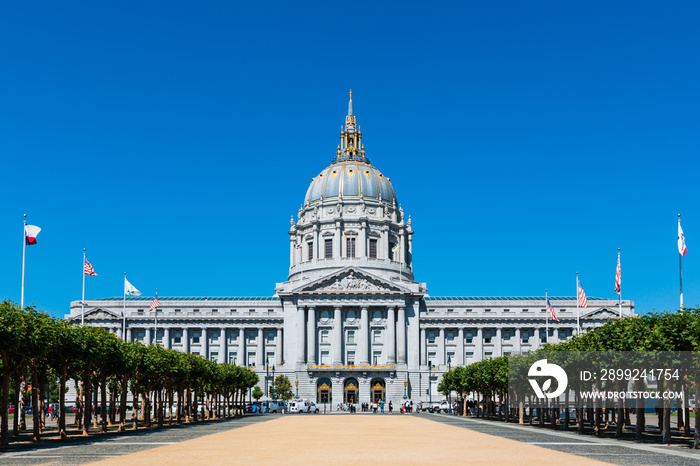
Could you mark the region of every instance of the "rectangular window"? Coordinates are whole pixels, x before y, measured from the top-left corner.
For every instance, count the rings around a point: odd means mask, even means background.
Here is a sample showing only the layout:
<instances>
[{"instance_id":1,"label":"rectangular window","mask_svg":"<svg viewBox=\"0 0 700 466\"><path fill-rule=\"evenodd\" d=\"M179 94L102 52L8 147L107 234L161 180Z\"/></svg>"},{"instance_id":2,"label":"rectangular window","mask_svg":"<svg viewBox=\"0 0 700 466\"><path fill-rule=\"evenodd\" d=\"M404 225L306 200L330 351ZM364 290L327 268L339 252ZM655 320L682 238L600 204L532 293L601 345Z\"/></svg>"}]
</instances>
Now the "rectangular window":
<instances>
[{"instance_id":1,"label":"rectangular window","mask_svg":"<svg viewBox=\"0 0 700 466\"><path fill-rule=\"evenodd\" d=\"M199 332L193 332L192 337L192 343L195 344L199 344L200 342L201 333Z\"/></svg>"},{"instance_id":2,"label":"rectangular window","mask_svg":"<svg viewBox=\"0 0 700 466\"><path fill-rule=\"evenodd\" d=\"M174 312L176 313L180 313L181 311L181 309L175 309Z\"/></svg>"},{"instance_id":3,"label":"rectangular window","mask_svg":"<svg viewBox=\"0 0 700 466\"><path fill-rule=\"evenodd\" d=\"M320 334L320 342L323 343L328 343L329 337L329 331L327 330L322 330Z\"/></svg>"},{"instance_id":4,"label":"rectangular window","mask_svg":"<svg viewBox=\"0 0 700 466\"><path fill-rule=\"evenodd\" d=\"M142 309L138 309L137 312L139 314L143 314L144 312L144 310Z\"/></svg>"},{"instance_id":5,"label":"rectangular window","mask_svg":"<svg viewBox=\"0 0 700 466\"><path fill-rule=\"evenodd\" d=\"M256 365L256 353L254 352L248 354L248 367L255 367Z\"/></svg>"},{"instance_id":6,"label":"rectangular window","mask_svg":"<svg viewBox=\"0 0 700 466\"><path fill-rule=\"evenodd\" d=\"M529 312L529 309L522 309L522 312Z\"/></svg>"},{"instance_id":7,"label":"rectangular window","mask_svg":"<svg viewBox=\"0 0 700 466\"><path fill-rule=\"evenodd\" d=\"M436 340L436 332L432 331L428 331L427 334L428 343L430 344L434 344Z\"/></svg>"},{"instance_id":8,"label":"rectangular window","mask_svg":"<svg viewBox=\"0 0 700 466\"><path fill-rule=\"evenodd\" d=\"M447 312L450 313L454 312L454 309L447 309Z\"/></svg>"},{"instance_id":9,"label":"rectangular window","mask_svg":"<svg viewBox=\"0 0 700 466\"><path fill-rule=\"evenodd\" d=\"M474 357L474 353L472 352L466 352L465 357L466 355L466 361L468 362L473 361Z\"/></svg>"},{"instance_id":10,"label":"rectangular window","mask_svg":"<svg viewBox=\"0 0 700 466\"><path fill-rule=\"evenodd\" d=\"M503 312L510 312L510 309L504 309Z\"/></svg>"},{"instance_id":11,"label":"rectangular window","mask_svg":"<svg viewBox=\"0 0 700 466\"><path fill-rule=\"evenodd\" d=\"M521 339L522 343L526 344L529 342L530 334L528 331L521 331Z\"/></svg>"},{"instance_id":12,"label":"rectangular window","mask_svg":"<svg viewBox=\"0 0 700 466\"><path fill-rule=\"evenodd\" d=\"M373 351L373 365L378 365L380 364L381 356L381 351Z\"/></svg>"},{"instance_id":13,"label":"rectangular window","mask_svg":"<svg viewBox=\"0 0 700 466\"><path fill-rule=\"evenodd\" d=\"M346 257L350 258L354 258L355 257L355 253L356 239L354 238L347 238L347 243L346 245L347 249L346 253Z\"/></svg>"},{"instance_id":14,"label":"rectangular window","mask_svg":"<svg viewBox=\"0 0 700 466\"><path fill-rule=\"evenodd\" d=\"M198 313L201 311L198 309L194 309L193 311L194 313Z\"/></svg>"},{"instance_id":15,"label":"rectangular window","mask_svg":"<svg viewBox=\"0 0 700 466\"><path fill-rule=\"evenodd\" d=\"M394 250L396 245L393 243L389 243L389 259L393 261L395 257L395 250Z\"/></svg>"},{"instance_id":16,"label":"rectangular window","mask_svg":"<svg viewBox=\"0 0 700 466\"><path fill-rule=\"evenodd\" d=\"M347 336L347 343L350 344L354 344L355 342L355 331L348 331Z\"/></svg>"},{"instance_id":17,"label":"rectangular window","mask_svg":"<svg viewBox=\"0 0 700 466\"><path fill-rule=\"evenodd\" d=\"M273 313L274 311L274 309L268 309L267 312L269 313Z\"/></svg>"},{"instance_id":18,"label":"rectangular window","mask_svg":"<svg viewBox=\"0 0 700 466\"><path fill-rule=\"evenodd\" d=\"M505 351L504 353L503 351L503 356L510 356L511 354L511 352L509 351Z\"/></svg>"},{"instance_id":19,"label":"rectangular window","mask_svg":"<svg viewBox=\"0 0 700 466\"><path fill-rule=\"evenodd\" d=\"M325 239L324 242L324 257L328 259L333 257L333 240L331 239Z\"/></svg>"},{"instance_id":20,"label":"rectangular window","mask_svg":"<svg viewBox=\"0 0 700 466\"><path fill-rule=\"evenodd\" d=\"M373 343L381 343L381 330L373 330Z\"/></svg>"},{"instance_id":21,"label":"rectangular window","mask_svg":"<svg viewBox=\"0 0 700 466\"><path fill-rule=\"evenodd\" d=\"M355 363L355 351L348 351L347 354L347 364L350 365L354 365Z\"/></svg>"},{"instance_id":22,"label":"rectangular window","mask_svg":"<svg viewBox=\"0 0 700 466\"><path fill-rule=\"evenodd\" d=\"M266 343L270 344L274 342L275 336L275 332L267 332L266 337Z\"/></svg>"},{"instance_id":23,"label":"rectangular window","mask_svg":"<svg viewBox=\"0 0 700 466\"><path fill-rule=\"evenodd\" d=\"M566 309L560 309L560 312L566 312Z\"/></svg>"},{"instance_id":24,"label":"rectangular window","mask_svg":"<svg viewBox=\"0 0 700 466\"><path fill-rule=\"evenodd\" d=\"M502 340L505 341L510 341L510 340L512 336L512 332L507 330L502 332Z\"/></svg>"},{"instance_id":25,"label":"rectangular window","mask_svg":"<svg viewBox=\"0 0 700 466\"><path fill-rule=\"evenodd\" d=\"M486 359L492 358L493 354L493 352L489 351L488 351L484 353Z\"/></svg>"},{"instance_id":26,"label":"rectangular window","mask_svg":"<svg viewBox=\"0 0 700 466\"><path fill-rule=\"evenodd\" d=\"M237 363L237 352L229 352L228 363L231 364L236 365Z\"/></svg>"},{"instance_id":27,"label":"rectangular window","mask_svg":"<svg viewBox=\"0 0 700 466\"><path fill-rule=\"evenodd\" d=\"M433 365L436 363L436 352L429 352L428 355L428 364L432 366Z\"/></svg>"},{"instance_id":28,"label":"rectangular window","mask_svg":"<svg viewBox=\"0 0 700 466\"><path fill-rule=\"evenodd\" d=\"M210 361L214 362L218 362L218 352L211 352L210 355Z\"/></svg>"},{"instance_id":29,"label":"rectangular window","mask_svg":"<svg viewBox=\"0 0 700 466\"><path fill-rule=\"evenodd\" d=\"M483 334L484 343L489 344L491 343L492 339L492 333L489 331L485 331Z\"/></svg>"},{"instance_id":30,"label":"rectangular window","mask_svg":"<svg viewBox=\"0 0 700 466\"><path fill-rule=\"evenodd\" d=\"M485 309L485 313L486 311L487 313L492 311L490 310L492 309Z\"/></svg>"},{"instance_id":31,"label":"rectangular window","mask_svg":"<svg viewBox=\"0 0 700 466\"><path fill-rule=\"evenodd\" d=\"M540 312L542 313L546 312L546 309L541 309Z\"/></svg>"},{"instance_id":32,"label":"rectangular window","mask_svg":"<svg viewBox=\"0 0 700 466\"><path fill-rule=\"evenodd\" d=\"M255 309L249 309L249 313L254 313L255 311Z\"/></svg>"},{"instance_id":33,"label":"rectangular window","mask_svg":"<svg viewBox=\"0 0 700 466\"><path fill-rule=\"evenodd\" d=\"M247 343L254 343L256 340L257 335L257 331L251 331L247 333Z\"/></svg>"},{"instance_id":34,"label":"rectangular window","mask_svg":"<svg viewBox=\"0 0 700 466\"><path fill-rule=\"evenodd\" d=\"M233 331L229 331L228 334L229 342L232 343L236 342L238 339L238 333L240 333L236 330L231 330Z\"/></svg>"},{"instance_id":35,"label":"rectangular window","mask_svg":"<svg viewBox=\"0 0 700 466\"><path fill-rule=\"evenodd\" d=\"M435 309L428 309L429 314L430 313L434 313L435 311Z\"/></svg>"},{"instance_id":36,"label":"rectangular window","mask_svg":"<svg viewBox=\"0 0 700 466\"><path fill-rule=\"evenodd\" d=\"M465 332L465 337L466 343L467 343L471 344L473 341L473 336L474 336L472 332Z\"/></svg>"},{"instance_id":37,"label":"rectangular window","mask_svg":"<svg viewBox=\"0 0 700 466\"><path fill-rule=\"evenodd\" d=\"M174 332L173 333L173 343L176 344L181 344L182 340L182 331L176 331Z\"/></svg>"},{"instance_id":38,"label":"rectangular window","mask_svg":"<svg viewBox=\"0 0 700 466\"><path fill-rule=\"evenodd\" d=\"M218 309L212 309L212 311L210 312L214 313L218 313Z\"/></svg>"},{"instance_id":39,"label":"rectangular window","mask_svg":"<svg viewBox=\"0 0 700 466\"><path fill-rule=\"evenodd\" d=\"M446 338L448 342L453 342L455 338L455 334L453 331L450 331L446 332Z\"/></svg>"},{"instance_id":40,"label":"rectangular window","mask_svg":"<svg viewBox=\"0 0 700 466\"><path fill-rule=\"evenodd\" d=\"M309 261L313 260L313 249L312 244L314 244L310 242L308 243L307 244L307 260Z\"/></svg>"},{"instance_id":41,"label":"rectangular window","mask_svg":"<svg viewBox=\"0 0 700 466\"><path fill-rule=\"evenodd\" d=\"M230 309L230 313L237 313L237 310L235 309Z\"/></svg>"},{"instance_id":42,"label":"rectangular window","mask_svg":"<svg viewBox=\"0 0 700 466\"><path fill-rule=\"evenodd\" d=\"M219 339L219 333L215 333L210 336L210 341L213 343L218 343Z\"/></svg>"},{"instance_id":43,"label":"rectangular window","mask_svg":"<svg viewBox=\"0 0 700 466\"><path fill-rule=\"evenodd\" d=\"M547 340L546 333L545 331L540 330L540 337L541 343L546 343Z\"/></svg>"},{"instance_id":44,"label":"rectangular window","mask_svg":"<svg viewBox=\"0 0 700 466\"><path fill-rule=\"evenodd\" d=\"M158 343L162 343L164 336L164 331L162 330L158 330L155 335L157 344Z\"/></svg>"},{"instance_id":45,"label":"rectangular window","mask_svg":"<svg viewBox=\"0 0 700 466\"><path fill-rule=\"evenodd\" d=\"M369 242L369 258L377 258L377 240L375 239L370 239Z\"/></svg>"},{"instance_id":46,"label":"rectangular window","mask_svg":"<svg viewBox=\"0 0 700 466\"><path fill-rule=\"evenodd\" d=\"M321 364L324 365L328 365L330 361L329 358L329 351L321 351Z\"/></svg>"},{"instance_id":47,"label":"rectangular window","mask_svg":"<svg viewBox=\"0 0 700 466\"><path fill-rule=\"evenodd\" d=\"M455 357L455 353L453 352L447 352L447 361L449 361L453 366L456 362Z\"/></svg>"},{"instance_id":48,"label":"rectangular window","mask_svg":"<svg viewBox=\"0 0 700 466\"><path fill-rule=\"evenodd\" d=\"M467 314L468 313L472 312L472 309L466 309Z\"/></svg>"},{"instance_id":49,"label":"rectangular window","mask_svg":"<svg viewBox=\"0 0 700 466\"><path fill-rule=\"evenodd\" d=\"M275 364L275 353L273 352L267 352L266 355L266 365L271 367L272 366Z\"/></svg>"}]
</instances>

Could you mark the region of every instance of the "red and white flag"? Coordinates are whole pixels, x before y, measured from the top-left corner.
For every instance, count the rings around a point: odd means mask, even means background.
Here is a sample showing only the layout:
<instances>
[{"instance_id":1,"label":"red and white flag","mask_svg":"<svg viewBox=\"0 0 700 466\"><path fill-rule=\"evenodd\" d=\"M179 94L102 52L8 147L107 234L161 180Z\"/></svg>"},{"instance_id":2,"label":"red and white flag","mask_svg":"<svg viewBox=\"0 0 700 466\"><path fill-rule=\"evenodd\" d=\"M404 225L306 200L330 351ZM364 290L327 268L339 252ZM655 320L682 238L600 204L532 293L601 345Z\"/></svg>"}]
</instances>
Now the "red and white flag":
<instances>
[{"instance_id":1,"label":"red and white flag","mask_svg":"<svg viewBox=\"0 0 700 466\"><path fill-rule=\"evenodd\" d=\"M615 282L615 292L619 295L621 295L621 270L620 257L618 253L618 258L616 271Z\"/></svg>"},{"instance_id":2,"label":"red and white flag","mask_svg":"<svg viewBox=\"0 0 700 466\"><path fill-rule=\"evenodd\" d=\"M94 269L87 259L85 259L84 266L84 275L93 276L98 276L97 272L96 274L94 270Z\"/></svg>"},{"instance_id":3,"label":"red and white flag","mask_svg":"<svg viewBox=\"0 0 700 466\"><path fill-rule=\"evenodd\" d=\"M27 245L33 245L37 243L36 238L41 230L42 229L38 227L33 225L25 225L25 239Z\"/></svg>"},{"instance_id":4,"label":"red and white flag","mask_svg":"<svg viewBox=\"0 0 700 466\"><path fill-rule=\"evenodd\" d=\"M559 321L559 320L556 315L555 311L549 300L548 295L546 298L546 304L547 310L549 314L549 318L555 321Z\"/></svg>"},{"instance_id":5,"label":"red and white flag","mask_svg":"<svg viewBox=\"0 0 700 466\"><path fill-rule=\"evenodd\" d=\"M587 298L584 290L577 277L577 288L578 306L580 307L587 308Z\"/></svg>"},{"instance_id":6,"label":"red and white flag","mask_svg":"<svg viewBox=\"0 0 700 466\"><path fill-rule=\"evenodd\" d=\"M157 292L150 306L148 312L150 312L154 310L161 305L157 297Z\"/></svg>"},{"instance_id":7,"label":"red and white flag","mask_svg":"<svg viewBox=\"0 0 700 466\"><path fill-rule=\"evenodd\" d=\"M687 252L687 248L685 242L684 234L682 229L681 227L680 220L679 218L678 225L678 246L679 254L683 257Z\"/></svg>"}]
</instances>

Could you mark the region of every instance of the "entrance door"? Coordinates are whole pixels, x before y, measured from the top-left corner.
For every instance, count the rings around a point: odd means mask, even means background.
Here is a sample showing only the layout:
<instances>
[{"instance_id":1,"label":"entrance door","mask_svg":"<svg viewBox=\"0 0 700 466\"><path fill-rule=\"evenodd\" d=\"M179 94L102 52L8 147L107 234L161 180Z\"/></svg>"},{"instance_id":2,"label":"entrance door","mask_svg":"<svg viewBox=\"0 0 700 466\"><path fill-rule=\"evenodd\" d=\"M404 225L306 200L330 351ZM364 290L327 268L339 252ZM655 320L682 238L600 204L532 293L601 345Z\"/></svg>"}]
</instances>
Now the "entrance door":
<instances>
[{"instance_id":1,"label":"entrance door","mask_svg":"<svg viewBox=\"0 0 700 466\"><path fill-rule=\"evenodd\" d=\"M353 378L345 380L344 395L343 403L349 403L354 404L358 402L359 389L357 380Z\"/></svg>"},{"instance_id":2,"label":"entrance door","mask_svg":"<svg viewBox=\"0 0 700 466\"><path fill-rule=\"evenodd\" d=\"M373 379L371 383L371 402L378 401L385 401L385 383L383 379Z\"/></svg>"},{"instance_id":3,"label":"entrance door","mask_svg":"<svg viewBox=\"0 0 700 466\"><path fill-rule=\"evenodd\" d=\"M323 378L318 381L317 388L317 403L330 403L332 400L332 387L331 382L328 378Z\"/></svg>"}]
</instances>

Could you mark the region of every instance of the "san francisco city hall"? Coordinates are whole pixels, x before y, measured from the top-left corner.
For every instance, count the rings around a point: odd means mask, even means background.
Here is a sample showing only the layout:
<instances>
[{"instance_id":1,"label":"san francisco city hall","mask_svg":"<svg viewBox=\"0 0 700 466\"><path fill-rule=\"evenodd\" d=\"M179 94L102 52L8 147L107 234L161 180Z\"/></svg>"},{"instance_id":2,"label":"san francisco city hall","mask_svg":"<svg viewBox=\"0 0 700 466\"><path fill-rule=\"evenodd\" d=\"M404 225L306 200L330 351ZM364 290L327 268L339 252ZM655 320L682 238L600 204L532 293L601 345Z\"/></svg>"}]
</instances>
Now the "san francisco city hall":
<instances>
[{"instance_id":1,"label":"san francisco city hall","mask_svg":"<svg viewBox=\"0 0 700 466\"><path fill-rule=\"evenodd\" d=\"M300 398L330 403L351 402L422 400L441 397L437 390L438 381L449 365L458 366L500 355L527 353L547 340L557 342L576 333L576 297L549 297L560 321L549 324L549 336L545 335L545 297L515 297L429 296L427 284L415 281L413 267L413 233L411 217L403 212L389 178L372 165L365 152L351 97L338 148L330 164L313 178L295 222L292 216L289 232L289 275L286 281L276 284L273 297L159 297L158 330L154 336L154 314L147 312L152 298L127 296L123 329L123 297L85 301L85 323L105 327L129 341L156 342L166 347L197 354L216 361L249 366L259 372L261 388L273 365L276 375L287 374ZM584 331L618 315L618 301L591 297L579 320ZM73 301L67 320L80 323L81 301ZM622 315L634 314L634 302L622 301Z\"/></svg>"}]
</instances>

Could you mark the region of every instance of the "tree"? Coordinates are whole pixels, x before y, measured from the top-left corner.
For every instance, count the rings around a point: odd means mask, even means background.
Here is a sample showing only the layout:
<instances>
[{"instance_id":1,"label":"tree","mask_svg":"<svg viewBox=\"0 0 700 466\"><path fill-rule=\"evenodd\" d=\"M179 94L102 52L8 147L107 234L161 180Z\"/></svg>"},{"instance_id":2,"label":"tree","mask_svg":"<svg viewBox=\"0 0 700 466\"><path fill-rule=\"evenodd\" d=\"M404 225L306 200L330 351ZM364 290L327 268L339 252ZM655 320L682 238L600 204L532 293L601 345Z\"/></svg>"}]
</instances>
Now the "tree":
<instances>
[{"instance_id":1,"label":"tree","mask_svg":"<svg viewBox=\"0 0 700 466\"><path fill-rule=\"evenodd\" d=\"M285 401L289 401L293 396L293 392L292 385L290 381L286 375L278 375L274 381L275 394L279 398Z\"/></svg>"},{"instance_id":2,"label":"tree","mask_svg":"<svg viewBox=\"0 0 700 466\"><path fill-rule=\"evenodd\" d=\"M260 401L259 400L264 394L262 390L259 386L256 385L253 389L252 392L252 396L256 401Z\"/></svg>"}]
</instances>

